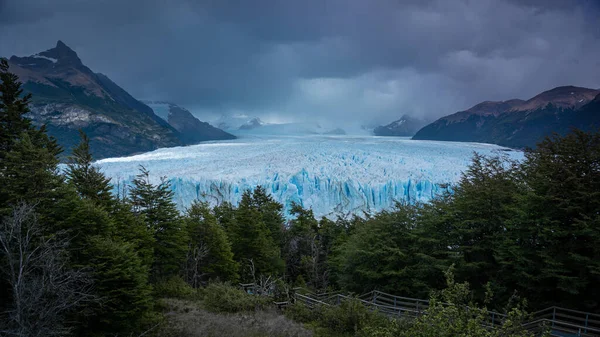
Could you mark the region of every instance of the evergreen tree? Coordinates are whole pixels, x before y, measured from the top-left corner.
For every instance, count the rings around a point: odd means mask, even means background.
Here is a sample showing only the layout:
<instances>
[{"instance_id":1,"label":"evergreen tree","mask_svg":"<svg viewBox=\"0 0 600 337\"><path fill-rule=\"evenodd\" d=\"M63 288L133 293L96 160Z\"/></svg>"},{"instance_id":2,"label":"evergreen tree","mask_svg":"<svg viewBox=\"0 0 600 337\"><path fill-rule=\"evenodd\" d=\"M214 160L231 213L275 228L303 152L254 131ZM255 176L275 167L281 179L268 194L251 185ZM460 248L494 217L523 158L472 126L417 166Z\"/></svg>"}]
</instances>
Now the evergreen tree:
<instances>
[{"instance_id":1,"label":"evergreen tree","mask_svg":"<svg viewBox=\"0 0 600 337\"><path fill-rule=\"evenodd\" d=\"M273 241L277 247L282 248L284 243L283 236L285 225L285 220L283 214L283 205L273 199L273 197L266 192L265 188L261 186L257 186L253 191L252 196L253 203L258 210L261 216L261 218L268 230Z\"/></svg>"},{"instance_id":2,"label":"evergreen tree","mask_svg":"<svg viewBox=\"0 0 600 337\"><path fill-rule=\"evenodd\" d=\"M238 265L234 260L231 245L223 228L217 222L216 218L209 207L206 203L195 202L187 211L185 219L190 238L186 271L186 277L188 281L192 286L196 287L208 280L213 279L219 279L223 281L236 281L238 277Z\"/></svg>"},{"instance_id":3,"label":"evergreen tree","mask_svg":"<svg viewBox=\"0 0 600 337\"><path fill-rule=\"evenodd\" d=\"M0 58L0 157L0 163L4 159L6 155L12 148L13 143L20 137L22 133L32 130L31 121L23 116L29 112L28 105L31 99L31 94L23 95L22 84L18 79L17 75L10 72L8 62L5 58Z\"/></svg>"},{"instance_id":4,"label":"evergreen tree","mask_svg":"<svg viewBox=\"0 0 600 337\"><path fill-rule=\"evenodd\" d=\"M154 261L152 269L153 279L167 278L180 272L185 260L187 239L184 224L173 200L173 193L169 183L164 177L158 185L153 185L150 181L149 172L142 166L139 173L133 181L133 186L130 192L130 199L135 213L142 216L147 227L153 235L155 242L153 249L154 253Z\"/></svg>"},{"instance_id":5,"label":"evergreen tree","mask_svg":"<svg viewBox=\"0 0 600 337\"><path fill-rule=\"evenodd\" d=\"M527 151L523 169L529 192L523 203L525 207L524 212L530 216L522 225L528 243L527 250L519 255L534 256L525 267L539 272L532 285L527 291L545 305L550 303L596 311L600 309L600 292L597 286L600 282L600 233L600 150L600 133L575 130L564 137L556 135L547 138L534 149Z\"/></svg>"},{"instance_id":6,"label":"evergreen tree","mask_svg":"<svg viewBox=\"0 0 600 337\"><path fill-rule=\"evenodd\" d=\"M89 238L85 256L95 280L95 291L102 299L99 305L90 308L92 312L86 325L81 333L87 335L96 335L100 336L121 334L126 335L140 330L152 307L151 287L148 283L148 271L130 244L97 236Z\"/></svg>"},{"instance_id":7,"label":"evergreen tree","mask_svg":"<svg viewBox=\"0 0 600 337\"><path fill-rule=\"evenodd\" d=\"M285 234L285 246L284 255L286 263L286 276L294 283L300 275L303 281L308 281L309 285L316 287L317 276L318 272L317 267L319 263L320 251L320 245L318 235L318 222L315 218L312 210L303 208L300 204L293 203L290 212L296 218L290 221L289 227Z\"/></svg>"},{"instance_id":8,"label":"evergreen tree","mask_svg":"<svg viewBox=\"0 0 600 337\"><path fill-rule=\"evenodd\" d=\"M105 176L97 167L93 165L93 160L90 148L89 139L85 133L80 130L80 136L81 140L79 145L73 149L72 154L68 160L66 176L70 183L74 185L79 195L83 198L91 200L108 209L113 205L114 199L111 193L110 179Z\"/></svg>"},{"instance_id":9,"label":"evergreen tree","mask_svg":"<svg viewBox=\"0 0 600 337\"><path fill-rule=\"evenodd\" d=\"M517 164L501 157L485 157L475 153L471 163L456 187L452 196L449 212L454 229L450 235L454 242L450 243L462 259L457 264L456 273L458 277L469 282L478 293L478 298L483 299L484 295L483 288L486 283L497 279L500 263L497 252L501 247L501 238L505 233L507 224L515 215L515 206L520 188L520 182L516 173ZM494 287L501 286L497 283L493 283ZM494 288L494 292L501 290Z\"/></svg>"},{"instance_id":10,"label":"evergreen tree","mask_svg":"<svg viewBox=\"0 0 600 337\"><path fill-rule=\"evenodd\" d=\"M235 222L230 230L232 233L231 239L232 243L232 248L235 258L245 270L242 273L247 281L253 276L248 273L251 264L254 268L254 276L274 274L278 274L283 271L284 265L280 251L273 240L270 232L263 221L260 212L253 202L251 192L245 191L242 196L241 202L235 212Z\"/></svg>"}]
</instances>

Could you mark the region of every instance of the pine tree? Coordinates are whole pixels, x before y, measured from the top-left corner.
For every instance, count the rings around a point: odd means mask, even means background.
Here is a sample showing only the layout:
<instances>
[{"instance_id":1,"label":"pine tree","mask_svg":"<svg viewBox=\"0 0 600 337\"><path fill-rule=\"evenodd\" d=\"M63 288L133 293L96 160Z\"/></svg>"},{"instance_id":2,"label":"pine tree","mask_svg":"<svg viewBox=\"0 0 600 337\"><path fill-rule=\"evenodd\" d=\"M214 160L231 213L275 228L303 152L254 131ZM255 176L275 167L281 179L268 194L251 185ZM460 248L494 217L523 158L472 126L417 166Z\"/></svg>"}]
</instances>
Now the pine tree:
<instances>
[{"instance_id":1,"label":"pine tree","mask_svg":"<svg viewBox=\"0 0 600 337\"><path fill-rule=\"evenodd\" d=\"M230 242L223 228L217 222L216 218L209 207L206 203L194 202L187 211L185 219L190 239L186 271L187 280L192 286L197 287L202 283L211 279L218 279L224 281L236 281L238 277L238 265L234 260Z\"/></svg>"},{"instance_id":2,"label":"pine tree","mask_svg":"<svg viewBox=\"0 0 600 337\"><path fill-rule=\"evenodd\" d=\"M255 276L274 274L278 274L283 271L284 265L280 251L273 240L270 232L263 221L260 212L254 204L250 191L245 191L242 196L242 199L235 213L235 222L232 226L231 231L232 248L235 258L245 269L242 273L246 278L247 281L250 276L247 271L251 261L254 267Z\"/></svg>"},{"instance_id":3,"label":"pine tree","mask_svg":"<svg viewBox=\"0 0 600 337\"><path fill-rule=\"evenodd\" d=\"M283 246L284 241L283 236L285 225L285 220L283 214L283 206L280 202L275 201L273 197L266 192L265 188L261 186L257 186L253 191L252 196L253 203L261 215L262 220L265 224L270 233L273 242L281 249Z\"/></svg>"},{"instance_id":4,"label":"pine tree","mask_svg":"<svg viewBox=\"0 0 600 337\"><path fill-rule=\"evenodd\" d=\"M91 307L92 312L81 333L88 335L100 334L105 335L129 334L140 330L145 318L152 308L151 288L148 282L148 272L131 244L96 236L89 238L85 255L86 259L95 279L95 291L103 299L98 306Z\"/></svg>"},{"instance_id":5,"label":"pine tree","mask_svg":"<svg viewBox=\"0 0 600 337\"><path fill-rule=\"evenodd\" d=\"M179 273L184 263L187 249L187 239L184 224L173 200L173 193L169 183L164 177L158 185L153 185L150 181L149 172L142 166L139 173L133 181L133 186L130 192L130 199L135 213L142 216L147 227L153 235L155 241L154 248L154 261L152 269L152 275L154 280L170 277Z\"/></svg>"},{"instance_id":6,"label":"pine tree","mask_svg":"<svg viewBox=\"0 0 600 337\"><path fill-rule=\"evenodd\" d=\"M21 87L22 83L18 80L18 76L10 72L8 61L4 58L0 58L0 157L0 163L4 159L6 155L11 149L15 141L20 137L22 133L32 130L31 121L23 116L29 112L28 105L31 99L31 94L24 95Z\"/></svg>"},{"instance_id":7,"label":"pine tree","mask_svg":"<svg viewBox=\"0 0 600 337\"><path fill-rule=\"evenodd\" d=\"M105 176L97 167L93 165L93 158L90 149L89 139L85 133L80 130L80 136L81 140L79 145L73 149L72 154L68 159L67 169L65 174L70 183L74 185L79 195L83 198L91 200L108 209L114 204L114 198L111 191L110 179Z\"/></svg>"}]
</instances>

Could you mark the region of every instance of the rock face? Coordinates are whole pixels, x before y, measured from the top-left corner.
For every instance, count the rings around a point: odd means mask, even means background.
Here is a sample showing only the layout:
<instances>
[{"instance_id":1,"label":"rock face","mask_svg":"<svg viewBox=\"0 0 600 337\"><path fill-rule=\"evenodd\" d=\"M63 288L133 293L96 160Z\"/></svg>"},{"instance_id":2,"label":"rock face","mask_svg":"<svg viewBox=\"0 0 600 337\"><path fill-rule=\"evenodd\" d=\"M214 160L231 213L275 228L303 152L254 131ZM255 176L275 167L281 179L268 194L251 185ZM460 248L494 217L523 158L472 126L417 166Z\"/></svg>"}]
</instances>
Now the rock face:
<instances>
[{"instance_id":1,"label":"rock face","mask_svg":"<svg viewBox=\"0 0 600 337\"><path fill-rule=\"evenodd\" d=\"M441 118L418 131L413 138L421 140L466 141L490 143L517 148L532 147L546 136L554 132L564 134L574 127L585 130L600 126L600 90L568 86L554 88L544 92L526 101L516 99L502 102L483 102L469 109Z\"/></svg>"},{"instance_id":2,"label":"rock face","mask_svg":"<svg viewBox=\"0 0 600 337\"><path fill-rule=\"evenodd\" d=\"M220 129L214 127L208 123L201 121L192 115L192 113L185 109L175 105L171 105L168 114L168 123L178 131L180 132L182 140L188 143L196 143L209 140L222 140L235 139L236 137Z\"/></svg>"},{"instance_id":3,"label":"rock face","mask_svg":"<svg viewBox=\"0 0 600 337\"><path fill-rule=\"evenodd\" d=\"M255 117L243 124L237 129L242 130L249 130L253 129L258 128L265 125L265 123L257 117Z\"/></svg>"},{"instance_id":4,"label":"rock face","mask_svg":"<svg viewBox=\"0 0 600 337\"><path fill-rule=\"evenodd\" d=\"M65 149L65 155L69 154L71 148L79 142L78 129L82 129L90 138L92 152L96 158L120 156L166 147L186 144L179 132L153 113L152 109L134 98L104 75L95 73L83 64L75 52L59 40L56 47L34 55L25 57L12 56L9 61L10 71L18 75L23 84L24 91L32 94L31 112L28 116L36 125L47 124L50 135L54 136Z\"/></svg>"},{"instance_id":5,"label":"rock face","mask_svg":"<svg viewBox=\"0 0 600 337\"><path fill-rule=\"evenodd\" d=\"M409 137L415 135L416 132L426 124L426 122L422 120L416 119L406 115L404 115L399 119L387 125L383 126L379 126L374 129L373 132L376 136L392 136Z\"/></svg>"}]
</instances>

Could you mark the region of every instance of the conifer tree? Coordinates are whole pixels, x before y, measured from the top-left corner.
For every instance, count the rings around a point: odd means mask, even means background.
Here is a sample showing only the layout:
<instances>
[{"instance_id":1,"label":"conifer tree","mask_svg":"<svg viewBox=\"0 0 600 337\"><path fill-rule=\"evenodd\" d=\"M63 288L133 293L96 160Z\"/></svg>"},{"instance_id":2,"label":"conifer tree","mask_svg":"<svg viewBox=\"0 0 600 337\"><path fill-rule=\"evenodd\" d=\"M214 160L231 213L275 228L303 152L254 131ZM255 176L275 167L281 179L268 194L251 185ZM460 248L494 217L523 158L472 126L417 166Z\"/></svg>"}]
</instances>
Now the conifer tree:
<instances>
[{"instance_id":1,"label":"conifer tree","mask_svg":"<svg viewBox=\"0 0 600 337\"><path fill-rule=\"evenodd\" d=\"M216 218L209 207L206 203L195 202L187 211L185 219L186 223L186 227L189 233L189 243L188 256L186 270L186 277L188 281L192 286L197 287L202 283L211 279L219 279L223 281L236 281L238 277L238 264L234 261L230 243L224 229L217 222Z\"/></svg>"},{"instance_id":2,"label":"conifer tree","mask_svg":"<svg viewBox=\"0 0 600 337\"><path fill-rule=\"evenodd\" d=\"M127 335L140 330L145 318L152 308L151 288L148 282L148 271L134 250L132 245L116 240L97 236L89 238L85 256L86 260L95 280L95 291L102 299L100 305L91 307L92 312L82 333L89 335L97 334L108 335L116 335L120 334Z\"/></svg>"},{"instance_id":3,"label":"conifer tree","mask_svg":"<svg viewBox=\"0 0 600 337\"><path fill-rule=\"evenodd\" d=\"M89 138L84 132L80 130L80 136L81 140L79 145L73 149L67 165L66 176L70 183L74 185L79 195L83 198L91 200L108 209L113 205L114 199L111 190L110 179L105 176L97 167L93 165L93 158L90 149Z\"/></svg>"},{"instance_id":4,"label":"conifer tree","mask_svg":"<svg viewBox=\"0 0 600 337\"><path fill-rule=\"evenodd\" d=\"M275 200L262 186L257 186L252 193L252 199L255 206L259 211L262 220L265 224L275 245L281 249L283 246L284 241L283 236L285 225L285 220L283 214L283 205Z\"/></svg>"},{"instance_id":5,"label":"conifer tree","mask_svg":"<svg viewBox=\"0 0 600 337\"><path fill-rule=\"evenodd\" d=\"M22 83L18 80L18 76L10 72L8 61L4 58L0 58L0 156L0 163L5 157L6 153L10 151L14 142L19 138L23 132L32 130L31 121L23 116L29 112L28 105L31 99L31 94L24 95L21 87Z\"/></svg>"},{"instance_id":6,"label":"conifer tree","mask_svg":"<svg viewBox=\"0 0 600 337\"><path fill-rule=\"evenodd\" d=\"M133 181L133 186L130 192L130 199L135 213L142 216L147 227L153 235L155 243L153 248L154 258L152 273L154 280L165 278L178 274L183 266L187 249L187 239L184 224L173 200L173 193L169 183L164 177L158 185L153 185L150 181L149 172L142 166L139 173Z\"/></svg>"},{"instance_id":7,"label":"conifer tree","mask_svg":"<svg viewBox=\"0 0 600 337\"><path fill-rule=\"evenodd\" d=\"M242 199L235 213L235 222L232 227L232 248L235 258L242 266L246 268L242 274L248 277L248 267L251 260L252 262L256 276L261 275L278 274L283 271L284 265L280 251L273 240L268 229L262 219L260 212L255 205L250 191L245 191L242 196Z\"/></svg>"}]
</instances>

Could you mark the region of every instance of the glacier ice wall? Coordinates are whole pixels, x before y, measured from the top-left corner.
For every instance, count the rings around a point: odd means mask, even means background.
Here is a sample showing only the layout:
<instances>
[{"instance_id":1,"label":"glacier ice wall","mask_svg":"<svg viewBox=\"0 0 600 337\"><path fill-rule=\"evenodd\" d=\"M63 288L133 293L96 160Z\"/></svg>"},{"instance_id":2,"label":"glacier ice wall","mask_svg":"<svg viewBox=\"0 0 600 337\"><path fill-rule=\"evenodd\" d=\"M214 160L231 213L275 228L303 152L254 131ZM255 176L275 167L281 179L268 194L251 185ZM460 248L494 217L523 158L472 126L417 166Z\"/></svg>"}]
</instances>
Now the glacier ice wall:
<instances>
[{"instance_id":1,"label":"glacier ice wall","mask_svg":"<svg viewBox=\"0 0 600 337\"><path fill-rule=\"evenodd\" d=\"M104 172L115 182L129 184L141 165L147 168L156 183L163 175L171 182L177 204L182 210L194 200L202 200L215 204L225 201L237 204L244 190L261 185L288 209L293 201L313 209L317 216L333 216L375 212L391 208L397 201L426 202L459 180L462 172L467 166L474 151L484 154L501 153L515 159L522 159L522 153L487 144L417 141L401 138L334 136L311 136L295 137L273 136L258 136L229 141L209 142L192 146L162 149L130 157L105 159L97 162Z\"/></svg>"}]
</instances>

